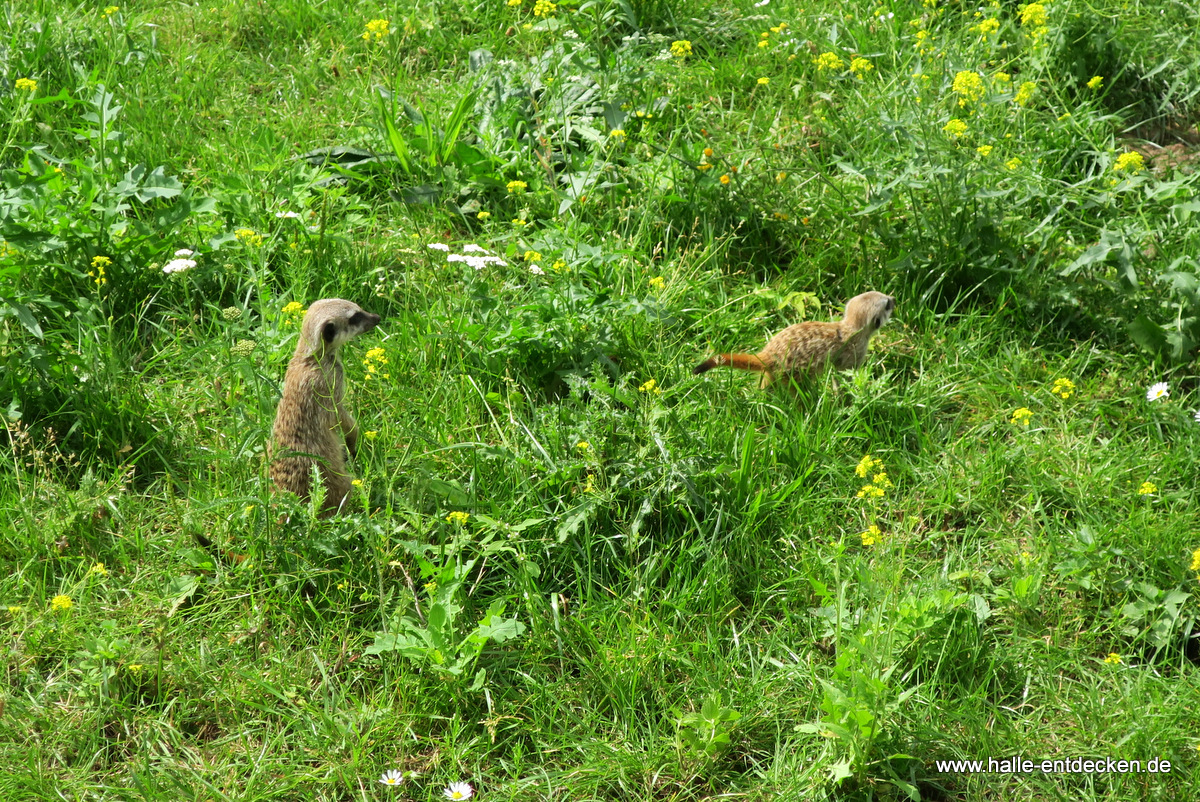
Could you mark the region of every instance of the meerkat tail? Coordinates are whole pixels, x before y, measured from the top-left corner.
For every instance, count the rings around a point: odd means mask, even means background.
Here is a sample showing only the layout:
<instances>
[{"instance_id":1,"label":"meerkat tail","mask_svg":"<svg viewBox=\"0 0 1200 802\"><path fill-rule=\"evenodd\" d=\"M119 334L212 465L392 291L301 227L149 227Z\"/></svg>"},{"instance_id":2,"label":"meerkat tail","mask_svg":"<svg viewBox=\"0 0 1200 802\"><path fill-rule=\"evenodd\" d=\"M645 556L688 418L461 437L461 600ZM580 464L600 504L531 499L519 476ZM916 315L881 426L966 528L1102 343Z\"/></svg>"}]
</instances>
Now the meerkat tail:
<instances>
[{"instance_id":1,"label":"meerkat tail","mask_svg":"<svg viewBox=\"0 0 1200 802\"><path fill-rule=\"evenodd\" d=\"M727 353L714 356L699 365L693 370L693 374L697 375L708 371L716 367L725 366L737 369L759 372L767 371L767 367L757 355L746 353Z\"/></svg>"}]
</instances>

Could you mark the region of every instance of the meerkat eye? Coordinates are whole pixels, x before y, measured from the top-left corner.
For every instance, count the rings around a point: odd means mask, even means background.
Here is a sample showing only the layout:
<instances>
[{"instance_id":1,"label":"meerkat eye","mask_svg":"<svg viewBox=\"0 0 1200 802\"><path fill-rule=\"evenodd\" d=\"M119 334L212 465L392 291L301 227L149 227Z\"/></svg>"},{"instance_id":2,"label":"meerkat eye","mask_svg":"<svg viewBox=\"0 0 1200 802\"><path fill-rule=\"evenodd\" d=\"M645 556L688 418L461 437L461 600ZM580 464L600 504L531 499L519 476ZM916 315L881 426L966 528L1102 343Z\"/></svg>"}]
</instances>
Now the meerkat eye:
<instances>
[{"instance_id":1,"label":"meerkat eye","mask_svg":"<svg viewBox=\"0 0 1200 802\"><path fill-rule=\"evenodd\" d=\"M350 319L350 324L356 326L362 323L364 316L363 312L360 311L353 314Z\"/></svg>"}]
</instances>

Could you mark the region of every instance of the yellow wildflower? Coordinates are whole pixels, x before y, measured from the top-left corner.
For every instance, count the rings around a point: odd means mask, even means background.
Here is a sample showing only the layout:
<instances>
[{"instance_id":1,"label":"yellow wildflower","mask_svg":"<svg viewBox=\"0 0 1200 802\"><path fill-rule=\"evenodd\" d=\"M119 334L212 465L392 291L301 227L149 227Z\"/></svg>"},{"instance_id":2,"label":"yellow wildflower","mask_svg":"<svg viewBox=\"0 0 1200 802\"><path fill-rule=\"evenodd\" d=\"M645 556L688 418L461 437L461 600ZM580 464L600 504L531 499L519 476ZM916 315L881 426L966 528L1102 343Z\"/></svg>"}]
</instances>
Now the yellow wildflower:
<instances>
[{"instance_id":1,"label":"yellow wildflower","mask_svg":"<svg viewBox=\"0 0 1200 802\"><path fill-rule=\"evenodd\" d=\"M234 233L236 238L245 244L256 247L262 245L263 241L263 236L248 228L238 228Z\"/></svg>"},{"instance_id":2,"label":"yellow wildflower","mask_svg":"<svg viewBox=\"0 0 1200 802\"><path fill-rule=\"evenodd\" d=\"M112 15L116 13L120 10L118 6L112 5L114 6L108 6L104 8L100 18L105 18Z\"/></svg>"},{"instance_id":3,"label":"yellow wildflower","mask_svg":"<svg viewBox=\"0 0 1200 802\"><path fill-rule=\"evenodd\" d=\"M1018 157L1014 157L1005 162L1005 167L1010 170L1015 170L1021 166L1022 162Z\"/></svg>"},{"instance_id":4,"label":"yellow wildflower","mask_svg":"<svg viewBox=\"0 0 1200 802\"><path fill-rule=\"evenodd\" d=\"M534 7L533 12L534 16L539 17L547 17L552 16L557 7L556 4L547 0L537 0Z\"/></svg>"},{"instance_id":5,"label":"yellow wildflower","mask_svg":"<svg viewBox=\"0 0 1200 802\"><path fill-rule=\"evenodd\" d=\"M719 179L720 183L724 185L728 185L731 181L731 177L727 174L723 174Z\"/></svg>"},{"instance_id":6,"label":"yellow wildflower","mask_svg":"<svg viewBox=\"0 0 1200 802\"><path fill-rule=\"evenodd\" d=\"M366 29L361 38L366 41L371 41L372 37L376 42L389 34L389 21L385 19L375 19L366 23Z\"/></svg>"},{"instance_id":7,"label":"yellow wildflower","mask_svg":"<svg viewBox=\"0 0 1200 802\"><path fill-rule=\"evenodd\" d=\"M661 291L665 286L665 279L661 276L657 276L650 279L648 283L653 289Z\"/></svg>"},{"instance_id":8,"label":"yellow wildflower","mask_svg":"<svg viewBox=\"0 0 1200 802\"><path fill-rule=\"evenodd\" d=\"M1037 87L1035 82L1027 81L1020 85L1014 98L1014 102L1021 106L1026 106L1033 97Z\"/></svg>"},{"instance_id":9,"label":"yellow wildflower","mask_svg":"<svg viewBox=\"0 0 1200 802\"><path fill-rule=\"evenodd\" d=\"M657 395L662 393L662 390L657 387L656 379L650 379L639 387L639 392L655 394Z\"/></svg>"},{"instance_id":10,"label":"yellow wildflower","mask_svg":"<svg viewBox=\"0 0 1200 802\"><path fill-rule=\"evenodd\" d=\"M506 188L508 193L515 194L519 194L525 191L528 186L526 182L518 180L514 180L507 183Z\"/></svg>"},{"instance_id":11,"label":"yellow wildflower","mask_svg":"<svg viewBox=\"0 0 1200 802\"><path fill-rule=\"evenodd\" d=\"M967 134L968 130L967 124L958 118L953 118L942 128L943 132L954 138L959 138Z\"/></svg>"},{"instance_id":12,"label":"yellow wildflower","mask_svg":"<svg viewBox=\"0 0 1200 802\"><path fill-rule=\"evenodd\" d=\"M1122 658L1120 654L1113 652L1115 653L1109 653L1107 657L1103 660L1106 664L1110 664L1117 665L1122 663Z\"/></svg>"},{"instance_id":13,"label":"yellow wildflower","mask_svg":"<svg viewBox=\"0 0 1200 802\"><path fill-rule=\"evenodd\" d=\"M60 594L52 598L50 605L52 610L57 611L63 611L71 609L73 605L73 601L70 596Z\"/></svg>"},{"instance_id":14,"label":"yellow wildflower","mask_svg":"<svg viewBox=\"0 0 1200 802\"><path fill-rule=\"evenodd\" d=\"M1093 77L1088 81L1086 85L1090 89L1095 90L1100 89L1104 78L1098 75Z\"/></svg>"},{"instance_id":15,"label":"yellow wildflower","mask_svg":"<svg viewBox=\"0 0 1200 802\"><path fill-rule=\"evenodd\" d=\"M818 56L814 61L819 71L827 69L832 70L842 69L843 63L840 58L833 52L826 52Z\"/></svg>"},{"instance_id":16,"label":"yellow wildflower","mask_svg":"<svg viewBox=\"0 0 1200 802\"><path fill-rule=\"evenodd\" d=\"M857 78L862 78L875 67L866 59L861 57L856 57L850 62L849 69Z\"/></svg>"},{"instance_id":17,"label":"yellow wildflower","mask_svg":"<svg viewBox=\"0 0 1200 802\"><path fill-rule=\"evenodd\" d=\"M769 84L769 77L760 77L756 80L758 85L765 85Z\"/></svg>"},{"instance_id":18,"label":"yellow wildflower","mask_svg":"<svg viewBox=\"0 0 1200 802\"><path fill-rule=\"evenodd\" d=\"M1192 558L1192 562L1190 566L1190 570L1200 572L1200 549L1193 552Z\"/></svg>"},{"instance_id":19,"label":"yellow wildflower","mask_svg":"<svg viewBox=\"0 0 1200 802\"><path fill-rule=\"evenodd\" d=\"M27 78L18 78L15 82L15 89L19 91L25 91L32 92L36 91L38 85L36 80Z\"/></svg>"},{"instance_id":20,"label":"yellow wildflower","mask_svg":"<svg viewBox=\"0 0 1200 802\"><path fill-rule=\"evenodd\" d=\"M1142 155L1135 151L1129 151L1120 155L1117 159L1114 165L1114 171L1122 172L1123 171L1137 172L1144 168L1144 160Z\"/></svg>"},{"instance_id":21,"label":"yellow wildflower","mask_svg":"<svg viewBox=\"0 0 1200 802\"><path fill-rule=\"evenodd\" d=\"M89 571L89 574L93 574L99 576L104 577L108 576L108 571L103 562L98 562L93 565Z\"/></svg>"},{"instance_id":22,"label":"yellow wildflower","mask_svg":"<svg viewBox=\"0 0 1200 802\"><path fill-rule=\"evenodd\" d=\"M990 155L994 149L992 145L983 145L976 148L977 153L982 156L986 157Z\"/></svg>"},{"instance_id":23,"label":"yellow wildflower","mask_svg":"<svg viewBox=\"0 0 1200 802\"><path fill-rule=\"evenodd\" d=\"M537 262L542 260L542 255L538 252L530 250L526 250L523 255L524 260L528 262Z\"/></svg>"},{"instance_id":24,"label":"yellow wildflower","mask_svg":"<svg viewBox=\"0 0 1200 802\"><path fill-rule=\"evenodd\" d=\"M998 20L994 18L990 18L982 21L976 25L969 28L970 32L978 34L983 38L998 31L1000 24Z\"/></svg>"},{"instance_id":25,"label":"yellow wildflower","mask_svg":"<svg viewBox=\"0 0 1200 802\"><path fill-rule=\"evenodd\" d=\"M958 105L961 107L981 99L985 92L983 81L979 74L974 71L961 71L956 74L952 84L952 91L959 96Z\"/></svg>"},{"instance_id":26,"label":"yellow wildflower","mask_svg":"<svg viewBox=\"0 0 1200 802\"><path fill-rule=\"evenodd\" d=\"M1031 410L1025 407L1022 407L1015 410L1012 414L1010 422L1015 425L1028 426L1033 413Z\"/></svg>"},{"instance_id":27,"label":"yellow wildflower","mask_svg":"<svg viewBox=\"0 0 1200 802\"><path fill-rule=\"evenodd\" d=\"M860 534L862 546L871 546L876 544L882 540L882 534L880 529L877 525L873 524Z\"/></svg>"},{"instance_id":28,"label":"yellow wildflower","mask_svg":"<svg viewBox=\"0 0 1200 802\"><path fill-rule=\"evenodd\" d=\"M1064 400L1069 398L1075 389L1075 385L1071 380L1064 378L1059 378L1054 381L1051 391L1054 394L1058 395Z\"/></svg>"},{"instance_id":29,"label":"yellow wildflower","mask_svg":"<svg viewBox=\"0 0 1200 802\"><path fill-rule=\"evenodd\" d=\"M582 452L587 452L591 450L591 444L587 441L581 441L576 444L576 449Z\"/></svg>"},{"instance_id":30,"label":"yellow wildflower","mask_svg":"<svg viewBox=\"0 0 1200 802\"><path fill-rule=\"evenodd\" d=\"M367 370L367 381L380 375L385 379L390 379L390 374L385 372L380 374L380 368L385 367L389 364L389 360L383 347L376 347L367 351L364 356L363 363Z\"/></svg>"},{"instance_id":31,"label":"yellow wildflower","mask_svg":"<svg viewBox=\"0 0 1200 802\"><path fill-rule=\"evenodd\" d=\"M461 511L455 511L448 514L445 521L461 525L466 523L469 518L469 514Z\"/></svg>"},{"instance_id":32,"label":"yellow wildflower","mask_svg":"<svg viewBox=\"0 0 1200 802\"><path fill-rule=\"evenodd\" d=\"M623 129L617 128L611 130L609 136L613 138L622 138L626 136L626 133Z\"/></svg>"},{"instance_id":33,"label":"yellow wildflower","mask_svg":"<svg viewBox=\"0 0 1200 802\"><path fill-rule=\"evenodd\" d=\"M687 40L676 40L671 44L670 49L671 54L678 58L685 58L691 55L693 51L691 42Z\"/></svg>"},{"instance_id":34,"label":"yellow wildflower","mask_svg":"<svg viewBox=\"0 0 1200 802\"><path fill-rule=\"evenodd\" d=\"M1136 492L1140 495L1150 495L1156 493L1158 490L1157 486L1148 481L1144 481Z\"/></svg>"},{"instance_id":35,"label":"yellow wildflower","mask_svg":"<svg viewBox=\"0 0 1200 802\"><path fill-rule=\"evenodd\" d=\"M363 432L364 437L368 440L375 440L378 435L378 430L368 430Z\"/></svg>"}]
</instances>

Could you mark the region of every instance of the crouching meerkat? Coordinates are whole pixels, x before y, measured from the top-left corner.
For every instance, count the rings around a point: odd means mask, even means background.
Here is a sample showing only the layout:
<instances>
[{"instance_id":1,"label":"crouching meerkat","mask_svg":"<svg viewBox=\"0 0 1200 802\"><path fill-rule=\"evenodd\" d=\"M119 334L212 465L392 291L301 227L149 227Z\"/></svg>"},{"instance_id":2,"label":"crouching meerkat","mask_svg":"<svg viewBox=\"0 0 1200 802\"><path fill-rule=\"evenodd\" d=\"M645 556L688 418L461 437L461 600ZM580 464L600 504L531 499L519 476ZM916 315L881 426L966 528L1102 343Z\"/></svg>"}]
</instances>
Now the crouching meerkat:
<instances>
[{"instance_id":1,"label":"crouching meerkat","mask_svg":"<svg viewBox=\"0 0 1200 802\"><path fill-rule=\"evenodd\" d=\"M345 299L323 299L313 303L304 317L296 350L289 363L273 429L270 475L278 490L294 492L304 500L309 496L313 464L318 466L325 488L323 515L331 515L340 508L351 487L342 443L352 458L356 453L358 433L355 420L346 407L341 347L351 339L375 328L382 318Z\"/></svg>"},{"instance_id":2,"label":"crouching meerkat","mask_svg":"<svg viewBox=\"0 0 1200 802\"><path fill-rule=\"evenodd\" d=\"M830 365L839 370L856 368L865 361L869 339L890 319L895 307L895 298L876 291L869 291L853 297L846 305L843 320L836 322L804 322L789 326L774 336L758 354L728 353L713 356L695 368L693 374L700 374L719 366L762 372L760 387L765 388L775 380L801 379L814 374Z\"/></svg>"}]
</instances>

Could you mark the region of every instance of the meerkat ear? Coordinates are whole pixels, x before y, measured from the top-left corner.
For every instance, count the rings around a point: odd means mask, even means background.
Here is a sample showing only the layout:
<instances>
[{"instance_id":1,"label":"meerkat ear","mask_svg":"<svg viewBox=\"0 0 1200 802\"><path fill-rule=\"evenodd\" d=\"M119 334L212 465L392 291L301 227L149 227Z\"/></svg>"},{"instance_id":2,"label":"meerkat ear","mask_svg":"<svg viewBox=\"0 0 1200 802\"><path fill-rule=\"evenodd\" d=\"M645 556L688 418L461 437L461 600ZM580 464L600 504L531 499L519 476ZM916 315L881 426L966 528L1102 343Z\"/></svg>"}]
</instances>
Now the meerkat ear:
<instances>
[{"instance_id":1,"label":"meerkat ear","mask_svg":"<svg viewBox=\"0 0 1200 802\"><path fill-rule=\"evenodd\" d=\"M322 329L322 339L328 344L332 344L336 336L336 327L334 323L330 322L325 324Z\"/></svg>"}]
</instances>

